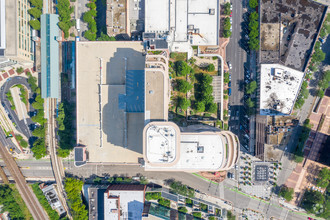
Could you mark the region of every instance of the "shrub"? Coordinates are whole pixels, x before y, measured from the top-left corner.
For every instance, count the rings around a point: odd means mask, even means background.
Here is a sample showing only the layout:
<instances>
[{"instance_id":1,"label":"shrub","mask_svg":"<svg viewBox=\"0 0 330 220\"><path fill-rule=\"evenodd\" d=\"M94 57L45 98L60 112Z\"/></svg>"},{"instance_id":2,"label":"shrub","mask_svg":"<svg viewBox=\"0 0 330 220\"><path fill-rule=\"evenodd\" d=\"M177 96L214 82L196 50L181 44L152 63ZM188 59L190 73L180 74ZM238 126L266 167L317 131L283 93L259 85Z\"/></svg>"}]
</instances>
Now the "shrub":
<instances>
[{"instance_id":1,"label":"shrub","mask_svg":"<svg viewBox=\"0 0 330 220\"><path fill-rule=\"evenodd\" d=\"M188 211L186 207L182 206L178 208L178 211L182 213L187 213Z\"/></svg>"},{"instance_id":2,"label":"shrub","mask_svg":"<svg viewBox=\"0 0 330 220\"><path fill-rule=\"evenodd\" d=\"M158 201L159 204L165 207L166 207L170 208L170 204L171 204L170 200L162 198L159 198Z\"/></svg>"},{"instance_id":3,"label":"shrub","mask_svg":"<svg viewBox=\"0 0 330 220\"><path fill-rule=\"evenodd\" d=\"M202 216L201 212L194 212L192 213L195 218L197 218L201 219L202 217Z\"/></svg>"},{"instance_id":4,"label":"shrub","mask_svg":"<svg viewBox=\"0 0 330 220\"><path fill-rule=\"evenodd\" d=\"M157 200L161 198L161 193L159 192L146 192L145 198L147 198L145 199L149 201L152 200Z\"/></svg>"}]
</instances>

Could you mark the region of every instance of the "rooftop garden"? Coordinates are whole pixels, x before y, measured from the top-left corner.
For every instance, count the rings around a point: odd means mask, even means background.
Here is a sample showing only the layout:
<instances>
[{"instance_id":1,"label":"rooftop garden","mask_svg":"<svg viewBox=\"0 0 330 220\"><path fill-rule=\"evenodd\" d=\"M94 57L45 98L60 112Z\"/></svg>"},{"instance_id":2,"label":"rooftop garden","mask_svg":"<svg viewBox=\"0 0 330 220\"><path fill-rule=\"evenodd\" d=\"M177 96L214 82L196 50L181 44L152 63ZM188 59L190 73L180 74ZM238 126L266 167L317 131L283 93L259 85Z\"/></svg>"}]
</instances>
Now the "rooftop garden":
<instances>
[{"instance_id":1,"label":"rooftop garden","mask_svg":"<svg viewBox=\"0 0 330 220\"><path fill-rule=\"evenodd\" d=\"M190 116L195 117L209 117L216 119L217 117L217 105L214 101L212 83L213 79L212 75L217 75L218 72L216 71L217 61L211 58L207 59L199 58L199 63L198 65L195 58L187 59L187 53L171 53L170 55L169 70L172 88L171 95L171 102L169 108L170 112L174 115L173 121L179 122Z\"/></svg>"}]
</instances>

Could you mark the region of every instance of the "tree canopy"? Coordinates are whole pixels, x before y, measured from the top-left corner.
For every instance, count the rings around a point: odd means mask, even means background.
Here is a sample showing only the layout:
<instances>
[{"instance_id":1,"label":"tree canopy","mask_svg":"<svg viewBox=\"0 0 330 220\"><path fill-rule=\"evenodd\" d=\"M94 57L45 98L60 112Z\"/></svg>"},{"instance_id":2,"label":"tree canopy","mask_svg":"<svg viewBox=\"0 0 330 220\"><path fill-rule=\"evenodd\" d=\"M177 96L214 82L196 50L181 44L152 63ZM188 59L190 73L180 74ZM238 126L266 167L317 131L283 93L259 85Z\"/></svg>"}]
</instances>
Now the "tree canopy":
<instances>
[{"instance_id":1,"label":"tree canopy","mask_svg":"<svg viewBox=\"0 0 330 220\"><path fill-rule=\"evenodd\" d=\"M224 4L224 14L228 16L229 15L231 14L231 9L230 11L231 4L228 2Z\"/></svg>"},{"instance_id":2,"label":"tree canopy","mask_svg":"<svg viewBox=\"0 0 330 220\"><path fill-rule=\"evenodd\" d=\"M178 76L185 76L191 73L192 69L185 61L176 61L175 63L176 71Z\"/></svg>"},{"instance_id":3,"label":"tree canopy","mask_svg":"<svg viewBox=\"0 0 330 220\"><path fill-rule=\"evenodd\" d=\"M258 5L258 0L249 0L249 4L250 8L255 9Z\"/></svg>"},{"instance_id":4,"label":"tree canopy","mask_svg":"<svg viewBox=\"0 0 330 220\"><path fill-rule=\"evenodd\" d=\"M209 64L207 67L207 71L210 72L211 72L215 71L215 67L214 64Z\"/></svg>"},{"instance_id":5,"label":"tree canopy","mask_svg":"<svg viewBox=\"0 0 330 220\"><path fill-rule=\"evenodd\" d=\"M317 182L317 186L322 188L326 188L328 185L330 181L330 169L329 169L325 167L320 171L320 172L318 176Z\"/></svg>"},{"instance_id":6,"label":"tree canopy","mask_svg":"<svg viewBox=\"0 0 330 220\"><path fill-rule=\"evenodd\" d=\"M293 188L289 188L286 186L282 186L280 191L279 194L282 197L287 201L291 201L293 198L294 191Z\"/></svg>"},{"instance_id":7,"label":"tree canopy","mask_svg":"<svg viewBox=\"0 0 330 220\"><path fill-rule=\"evenodd\" d=\"M257 82L255 81L250 82L249 84L247 84L246 88L246 92L247 94L251 94L256 90L257 86Z\"/></svg>"},{"instance_id":8,"label":"tree canopy","mask_svg":"<svg viewBox=\"0 0 330 220\"><path fill-rule=\"evenodd\" d=\"M186 111L190 105L191 104L189 99L183 98L185 97L180 97L180 95L177 99L177 106L183 110Z\"/></svg>"},{"instance_id":9,"label":"tree canopy","mask_svg":"<svg viewBox=\"0 0 330 220\"><path fill-rule=\"evenodd\" d=\"M88 220L88 212L81 198L81 192L83 184L84 183L80 180L73 178L65 178L64 188L66 192L69 206L71 210L71 212L73 219L86 220Z\"/></svg>"},{"instance_id":10,"label":"tree canopy","mask_svg":"<svg viewBox=\"0 0 330 220\"><path fill-rule=\"evenodd\" d=\"M25 217L19 205L16 201L13 195L13 190L9 187L10 186L6 184L4 185L0 185L0 205L2 205L2 212L7 211L10 213L10 217L13 219L26 219L23 217Z\"/></svg>"},{"instance_id":11,"label":"tree canopy","mask_svg":"<svg viewBox=\"0 0 330 220\"><path fill-rule=\"evenodd\" d=\"M179 92L186 93L192 89L193 87L193 85L185 80L179 79L178 79L175 81L176 85L175 87Z\"/></svg>"}]
</instances>

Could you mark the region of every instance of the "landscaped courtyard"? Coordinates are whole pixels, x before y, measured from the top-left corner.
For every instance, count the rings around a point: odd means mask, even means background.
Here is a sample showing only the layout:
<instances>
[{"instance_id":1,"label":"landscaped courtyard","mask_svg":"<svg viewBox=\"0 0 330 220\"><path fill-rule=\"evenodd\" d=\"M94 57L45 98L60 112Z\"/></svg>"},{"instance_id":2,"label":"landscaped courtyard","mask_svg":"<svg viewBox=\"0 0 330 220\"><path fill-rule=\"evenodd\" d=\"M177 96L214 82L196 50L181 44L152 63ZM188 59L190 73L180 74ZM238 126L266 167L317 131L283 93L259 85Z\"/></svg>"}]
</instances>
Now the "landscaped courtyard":
<instances>
[{"instance_id":1,"label":"landscaped courtyard","mask_svg":"<svg viewBox=\"0 0 330 220\"><path fill-rule=\"evenodd\" d=\"M218 76L218 65L219 65L217 57L193 57L187 60L187 53L171 53L170 56L169 67L169 71L171 83L171 100L169 108L169 116L171 120L182 126L199 122L205 122L210 125L215 126L218 118L218 104L215 100L213 82L214 78Z\"/></svg>"}]
</instances>

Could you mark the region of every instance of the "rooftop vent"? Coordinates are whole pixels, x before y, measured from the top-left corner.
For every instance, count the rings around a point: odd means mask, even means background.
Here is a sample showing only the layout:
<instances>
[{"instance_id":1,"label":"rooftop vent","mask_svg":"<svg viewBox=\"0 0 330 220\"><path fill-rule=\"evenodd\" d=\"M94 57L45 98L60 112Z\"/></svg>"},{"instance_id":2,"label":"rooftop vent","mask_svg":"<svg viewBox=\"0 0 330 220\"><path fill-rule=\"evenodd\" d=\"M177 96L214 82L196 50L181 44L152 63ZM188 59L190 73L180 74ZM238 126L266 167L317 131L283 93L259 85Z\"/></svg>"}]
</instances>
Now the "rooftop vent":
<instances>
[{"instance_id":1,"label":"rooftop vent","mask_svg":"<svg viewBox=\"0 0 330 220\"><path fill-rule=\"evenodd\" d=\"M215 9L209 9L209 13L210 15L214 15L215 13Z\"/></svg>"}]
</instances>

